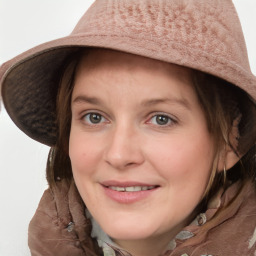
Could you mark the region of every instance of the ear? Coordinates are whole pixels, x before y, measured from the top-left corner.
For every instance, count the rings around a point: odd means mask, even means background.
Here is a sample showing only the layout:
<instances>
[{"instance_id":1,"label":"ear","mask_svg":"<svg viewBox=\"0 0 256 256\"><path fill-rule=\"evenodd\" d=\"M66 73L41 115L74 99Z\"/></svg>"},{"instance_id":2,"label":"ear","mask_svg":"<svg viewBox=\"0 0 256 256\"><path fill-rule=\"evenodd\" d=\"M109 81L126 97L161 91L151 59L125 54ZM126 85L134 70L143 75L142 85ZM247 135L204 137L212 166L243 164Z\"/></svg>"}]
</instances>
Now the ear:
<instances>
[{"instance_id":1,"label":"ear","mask_svg":"<svg viewBox=\"0 0 256 256\"><path fill-rule=\"evenodd\" d=\"M240 156L236 154L230 146L226 146L220 154L220 156L218 162L217 171L220 172L224 170L224 169L227 170L231 168L240 160Z\"/></svg>"},{"instance_id":2,"label":"ear","mask_svg":"<svg viewBox=\"0 0 256 256\"><path fill-rule=\"evenodd\" d=\"M219 172L223 171L225 169L227 170L231 168L240 160L241 156L237 154L239 153L238 152L234 152L238 147L238 143L239 133L238 126L241 119L241 115L239 115L233 122L232 128L230 133L229 136L229 142L232 146L225 144L219 155L218 165L217 170Z\"/></svg>"}]
</instances>

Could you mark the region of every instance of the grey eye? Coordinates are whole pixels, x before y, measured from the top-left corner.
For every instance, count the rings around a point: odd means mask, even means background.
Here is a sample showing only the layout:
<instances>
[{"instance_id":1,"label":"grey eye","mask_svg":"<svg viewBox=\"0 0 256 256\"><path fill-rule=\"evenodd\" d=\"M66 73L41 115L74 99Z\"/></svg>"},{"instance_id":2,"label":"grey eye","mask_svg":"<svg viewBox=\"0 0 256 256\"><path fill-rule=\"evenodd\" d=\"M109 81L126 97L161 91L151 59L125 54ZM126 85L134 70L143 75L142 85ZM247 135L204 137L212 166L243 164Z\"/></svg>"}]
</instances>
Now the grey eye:
<instances>
[{"instance_id":1,"label":"grey eye","mask_svg":"<svg viewBox=\"0 0 256 256\"><path fill-rule=\"evenodd\" d=\"M105 118L101 115L97 113L90 113L86 114L84 118L87 123L96 124L98 124L102 122L103 121L105 121Z\"/></svg>"},{"instance_id":2,"label":"grey eye","mask_svg":"<svg viewBox=\"0 0 256 256\"><path fill-rule=\"evenodd\" d=\"M166 125L170 123L171 121L170 117L169 117L165 115L154 115L156 116L152 117L152 123L159 125Z\"/></svg>"}]
</instances>

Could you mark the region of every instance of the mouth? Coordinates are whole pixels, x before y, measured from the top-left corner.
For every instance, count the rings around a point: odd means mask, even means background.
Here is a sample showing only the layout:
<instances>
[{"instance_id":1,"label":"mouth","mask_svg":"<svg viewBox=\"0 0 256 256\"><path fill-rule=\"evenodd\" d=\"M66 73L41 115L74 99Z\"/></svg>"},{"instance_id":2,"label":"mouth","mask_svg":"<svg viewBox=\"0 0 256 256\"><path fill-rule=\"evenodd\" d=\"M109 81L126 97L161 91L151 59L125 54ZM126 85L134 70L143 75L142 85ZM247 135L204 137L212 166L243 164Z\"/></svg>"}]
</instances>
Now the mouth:
<instances>
[{"instance_id":1,"label":"mouth","mask_svg":"<svg viewBox=\"0 0 256 256\"><path fill-rule=\"evenodd\" d=\"M115 191L122 192L133 192L144 191L151 190L159 186L129 186L125 187L115 186L107 186L107 188Z\"/></svg>"},{"instance_id":2,"label":"mouth","mask_svg":"<svg viewBox=\"0 0 256 256\"><path fill-rule=\"evenodd\" d=\"M136 182L122 182L112 181L108 181L101 184L104 190L107 197L119 203L126 204L134 203L145 199L150 197L155 191L157 191L160 186L158 185L144 184Z\"/></svg>"}]
</instances>

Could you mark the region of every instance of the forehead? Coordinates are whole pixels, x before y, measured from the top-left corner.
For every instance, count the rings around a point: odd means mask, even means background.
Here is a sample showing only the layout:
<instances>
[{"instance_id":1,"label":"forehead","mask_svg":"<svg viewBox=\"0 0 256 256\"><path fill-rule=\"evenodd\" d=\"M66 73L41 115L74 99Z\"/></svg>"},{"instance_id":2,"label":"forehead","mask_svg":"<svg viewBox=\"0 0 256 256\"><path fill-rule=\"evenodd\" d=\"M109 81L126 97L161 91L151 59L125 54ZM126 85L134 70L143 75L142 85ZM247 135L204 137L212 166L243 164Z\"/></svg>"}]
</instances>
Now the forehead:
<instances>
[{"instance_id":1,"label":"forehead","mask_svg":"<svg viewBox=\"0 0 256 256\"><path fill-rule=\"evenodd\" d=\"M76 74L77 78L85 73L108 71L113 71L122 69L127 72L140 72L144 71L150 73L161 73L165 75L173 76L176 79L186 83L191 83L192 79L192 69L188 68L174 64L168 63L162 61L140 56L122 52L106 49L91 49L84 53L81 59L77 68Z\"/></svg>"},{"instance_id":2,"label":"forehead","mask_svg":"<svg viewBox=\"0 0 256 256\"><path fill-rule=\"evenodd\" d=\"M111 50L101 49L94 49L84 53L77 68L73 94L72 98L76 97L80 94L93 94L102 95L105 97L117 97L129 100L129 95L133 94L137 96L132 100L142 100L154 96L155 98L174 97L187 101L195 101L196 97L192 80L192 70L188 68L140 56Z\"/></svg>"}]
</instances>

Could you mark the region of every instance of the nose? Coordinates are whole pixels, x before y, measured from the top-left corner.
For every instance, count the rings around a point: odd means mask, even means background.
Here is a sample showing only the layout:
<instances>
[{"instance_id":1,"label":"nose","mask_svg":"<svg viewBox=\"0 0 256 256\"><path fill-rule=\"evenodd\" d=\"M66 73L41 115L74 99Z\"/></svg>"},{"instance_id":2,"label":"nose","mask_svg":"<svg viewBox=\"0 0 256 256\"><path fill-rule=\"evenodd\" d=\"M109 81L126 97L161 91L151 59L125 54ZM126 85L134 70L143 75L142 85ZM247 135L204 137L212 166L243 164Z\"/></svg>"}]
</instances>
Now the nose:
<instances>
[{"instance_id":1,"label":"nose","mask_svg":"<svg viewBox=\"0 0 256 256\"><path fill-rule=\"evenodd\" d=\"M120 126L113 129L109 135L104 157L106 162L114 168L120 170L126 169L128 167L136 166L141 164L144 162L144 158L142 150L142 139L137 130L132 128L125 125Z\"/></svg>"}]
</instances>

